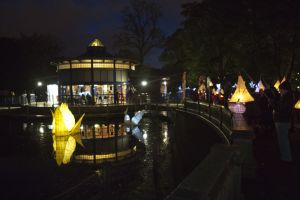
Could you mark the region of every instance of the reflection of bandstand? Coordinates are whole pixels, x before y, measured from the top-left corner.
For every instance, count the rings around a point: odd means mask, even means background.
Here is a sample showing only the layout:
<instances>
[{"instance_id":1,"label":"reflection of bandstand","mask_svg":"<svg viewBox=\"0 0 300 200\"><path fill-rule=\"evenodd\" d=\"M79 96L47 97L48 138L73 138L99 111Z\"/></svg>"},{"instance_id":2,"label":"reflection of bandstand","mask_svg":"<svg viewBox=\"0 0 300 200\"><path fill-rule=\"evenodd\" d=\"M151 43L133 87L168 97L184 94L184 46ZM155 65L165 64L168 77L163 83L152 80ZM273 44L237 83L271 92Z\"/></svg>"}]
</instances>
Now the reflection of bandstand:
<instances>
[{"instance_id":1,"label":"reflection of bandstand","mask_svg":"<svg viewBox=\"0 0 300 200\"><path fill-rule=\"evenodd\" d=\"M128 59L117 58L107 53L103 44L99 39L96 39L91 42L84 54L74 58L69 58L57 59L55 63L57 68L59 83L58 88L59 102L68 102L74 104L103 104L122 103L126 103L126 95L129 89L129 81L128 72L131 70L135 70L135 63Z\"/></svg>"},{"instance_id":2,"label":"reflection of bandstand","mask_svg":"<svg viewBox=\"0 0 300 200\"><path fill-rule=\"evenodd\" d=\"M78 148L74 154L74 161L80 163L86 163L93 164L98 163L119 161L126 158L130 158L136 155L137 149L137 140L134 136L126 134L124 127L118 125L112 124L104 125L106 124L98 125L97 124L92 126L84 126L81 133L82 137L82 141L84 145L84 148ZM114 134L117 132L119 134Z\"/></svg>"},{"instance_id":3,"label":"reflection of bandstand","mask_svg":"<svg viewBox=\"0 0 300 200\"><path fill-rule=\"evenodd\" d=\"M81 131L81 139L85 140L85 139L100 138L111 138L115 137L115 124L96 124L90 126L88 125L82 126ZM121 136L126 135L125 127L124 126L120 124L119 126L118 124L118 132L117 136Z\"/></svg>"}]
</instances>

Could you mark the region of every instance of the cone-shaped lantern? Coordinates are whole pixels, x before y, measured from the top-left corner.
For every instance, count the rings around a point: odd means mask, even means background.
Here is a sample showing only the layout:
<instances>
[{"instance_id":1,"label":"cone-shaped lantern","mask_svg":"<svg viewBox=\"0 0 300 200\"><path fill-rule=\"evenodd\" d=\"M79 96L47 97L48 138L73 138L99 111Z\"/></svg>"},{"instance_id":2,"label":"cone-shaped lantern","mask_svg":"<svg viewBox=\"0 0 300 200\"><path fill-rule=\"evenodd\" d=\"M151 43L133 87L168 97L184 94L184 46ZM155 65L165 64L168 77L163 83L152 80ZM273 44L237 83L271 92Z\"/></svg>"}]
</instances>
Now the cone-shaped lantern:
<instances>
[{"instance_id":1,"label":"cone-shaped lantern","mask_svg":"<svg viewBox=\"0 0 300 200\"><path fill-rule=\"evenodd\" d=\"M274 85L274 87L278 90L279 90L279 86L281 83L278 79Z\"/></svg>"},{"instance_id":2,"label":"cone-shaped lantern","mask_svg":"<svg viewBox=\"0 0 300 200\"><path fill-rule=\"evenodd\" d=\"M238 76L238 81L236 89L229 102L233 103L236 102L244 103L254 101L254 99L250 94L247 89L244 81L241 75Z\"/></svg>"},{"instance_id":3,"label":"cone-shaped lantern","mask_svg":"<svg viewBox=\"0 0 300 200\"><path fill-rule=\"evenodd\" d=\"M294 108L296 109L300 109L300 98L295 105Z\"/></svg>"},{"instance_id":4,"label":"cone-shaped lantern","mask_svg":"<svg viewBox=\"0 0 300 200\"><path fill-rule=\"evenodd\" d=\"M76 147L76 142L83 146L80 136L80 125L83 118L84 114L82 116L75 125L75 119L73 115L69 109L67 104L60 104L62 105L56 108L54 113L52 113L53 119L53 127L52 131L53 137L53 147L56 154L56 161L58 165L65 164L69 162L72 155Z\"/></svg>"},{"instance_id":5,"label":"cone-shaped lantern","mask_svg":"<svg viewBox=\"0 0 300 200\"><path fill-rule=\"evenodd\" d=\"M263 84L261 80L258 82L258 86L259 90L265 90L265 86Z\"/></svg>"},{"instance_id":6,"label":"cone-shaped lantern","mask_svg":"<svg viewBox=\"0 0 300 200\"><path fill-rule=\"evenodd\" d=\"M286 77L284 76L280 83L280 84L286 81Z\"/></svg>"},{"instance_id":7,"label":"cone-shaped lantern","mask_svg":"<svg viewBox=\"0 0 300 200\"><path fill-rule=\"evenodd\" d=\"M257 85L255 91L256 92L260 92L258 91L263 90L264 91L265 90L265 86L263 84L261 80L260 80Z\"/></svg>"}]
</instances>

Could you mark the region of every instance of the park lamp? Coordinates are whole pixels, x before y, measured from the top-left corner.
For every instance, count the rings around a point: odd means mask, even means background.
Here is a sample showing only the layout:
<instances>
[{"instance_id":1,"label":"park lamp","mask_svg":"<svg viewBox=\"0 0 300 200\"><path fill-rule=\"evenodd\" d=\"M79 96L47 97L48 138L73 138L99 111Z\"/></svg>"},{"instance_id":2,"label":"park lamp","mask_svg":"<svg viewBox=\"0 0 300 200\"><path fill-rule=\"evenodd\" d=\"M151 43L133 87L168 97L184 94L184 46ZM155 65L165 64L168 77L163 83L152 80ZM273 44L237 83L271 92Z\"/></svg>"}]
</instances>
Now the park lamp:
<instances>
[{"instance_id":1,"label":"park lamp","mask_svg":"<svg viewBox=\"0 0 300 200\"><path fill-rule=\"evenodd\" d=\"M296 109L300 109L300 98L295 105L294 108Z\"/></svg>"},{"instance_id":2,"label":"park lamp","mask_svg":"<svg viewBox=\"0 0 300 200\"><path fill-rule=\"evenodd\" d=\"M82 120L84 116L84 113L81 117L77 122L75 125L75 120L74 116L70 110L69 109L67 104L62 103L62 104L55 109L54 113L52 113L53 120L52 125L53 127L52 132L53 142L53 146L55 153L56 157L56 161L59 166L63 163L64 164L65 164L69 163L72 155L76 147L76 142L83 146L80 136L80 125Z\"/></svg>"},{"instance_id":3,"label":"park lamp","mask_svg":"<svg viewBox=\"0 0 300 200\"><path fill-rule=\"evenodd\" d=\"M141 80L141 84L143 87L147 86L148 82L144 80L142 82Z\"/></svg>"},{"instance_id":4,"label":"park lamp","mask_svg":"<svg viewBox=\"0 0 300 200\"><path fill-rule=\"evenodd\" d=\"M234 93L229 101L230 103L234 103L230 105L229 108L233 113L244 113L246 110L246 108L244 104L245 103L254 101L254 99L248 91L246 87L245 82L242 77L240 74L238 77L238 82Z\"/></svg>"},{"instance_id":5,"label":"park lamp","mask_svg":"<svg viewBox=\"0 0 300 200\"><path fill-rule=\"evenodd\" d=\"M37 84L38 87L40 87L44 84L40 81L38 81Z\"/></svg>"}]
</instances>

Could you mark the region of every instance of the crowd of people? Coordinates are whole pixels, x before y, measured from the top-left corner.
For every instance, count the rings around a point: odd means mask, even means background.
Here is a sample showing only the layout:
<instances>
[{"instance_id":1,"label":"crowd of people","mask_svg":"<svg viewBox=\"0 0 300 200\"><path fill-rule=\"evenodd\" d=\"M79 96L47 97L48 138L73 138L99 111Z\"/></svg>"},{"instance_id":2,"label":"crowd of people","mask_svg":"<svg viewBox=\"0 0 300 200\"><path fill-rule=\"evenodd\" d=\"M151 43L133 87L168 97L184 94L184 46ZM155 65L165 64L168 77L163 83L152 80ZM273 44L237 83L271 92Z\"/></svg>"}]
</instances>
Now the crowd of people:
<instances>
[{"instance_id":1,"label":"crowd of people","mask_svg":"<svg viewBox=\"0 0 300 200\"><path fill-rule=\"evenodd\" d=\"M279 89L277 89L270 84L265 83L265 89L260 89L258 93L254 91L250 91L251 95L253 96L255 101L246 104L247 109L244 114L246 118L252 126L259 129L262 134L269 135L271 136L272 133L276 133L278 144L280 152L281 160L284 162L290 162L294 159L292 157L289 139L289 131L293 129L295 122L297 119L296 111L294 108L296 101L295 93L293 92L290 83L287 81L285 81L280 84ZM195 92L192 98L195 101L199 100L209 102L213 104L223 105L227 108L228 100L233 91L231 86L223 89L216 92L215 88L211 87L201 94Z\"/></svg>"}]
</instances>

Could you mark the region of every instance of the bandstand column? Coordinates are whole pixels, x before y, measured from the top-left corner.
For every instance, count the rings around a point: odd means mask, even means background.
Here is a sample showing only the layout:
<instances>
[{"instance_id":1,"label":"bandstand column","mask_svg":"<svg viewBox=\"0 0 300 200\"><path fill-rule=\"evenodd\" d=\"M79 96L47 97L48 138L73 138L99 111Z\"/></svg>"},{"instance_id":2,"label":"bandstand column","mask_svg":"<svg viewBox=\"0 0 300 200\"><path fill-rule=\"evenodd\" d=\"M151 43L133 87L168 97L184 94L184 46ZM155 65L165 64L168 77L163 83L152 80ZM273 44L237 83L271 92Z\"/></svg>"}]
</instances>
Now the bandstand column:
<instances>
[{"instance_id":1,"label":"bandstand column","mask_svg":"<svg viewBox=\"0 0 300 200\"><path fill-rule=\"evenodd\" d=\"M118 99L117 92L116 77L116 61L114 57L113 62L113 80L114 84L113 82L114 88L114 104L117 104L117 97Z\"/></svg>"},{"instance_id":2,"label":"bandstand column","mask_svg":"<svg viewBox=\"0 0 300 200\"><path fill-rule=\"evenodd\" d=\"M94 92L94 72L93 63L93 59L91 59L91 90L92 102L90 103L94 104L94 95L95 97Z\"/></svg>"}]
</instances>

